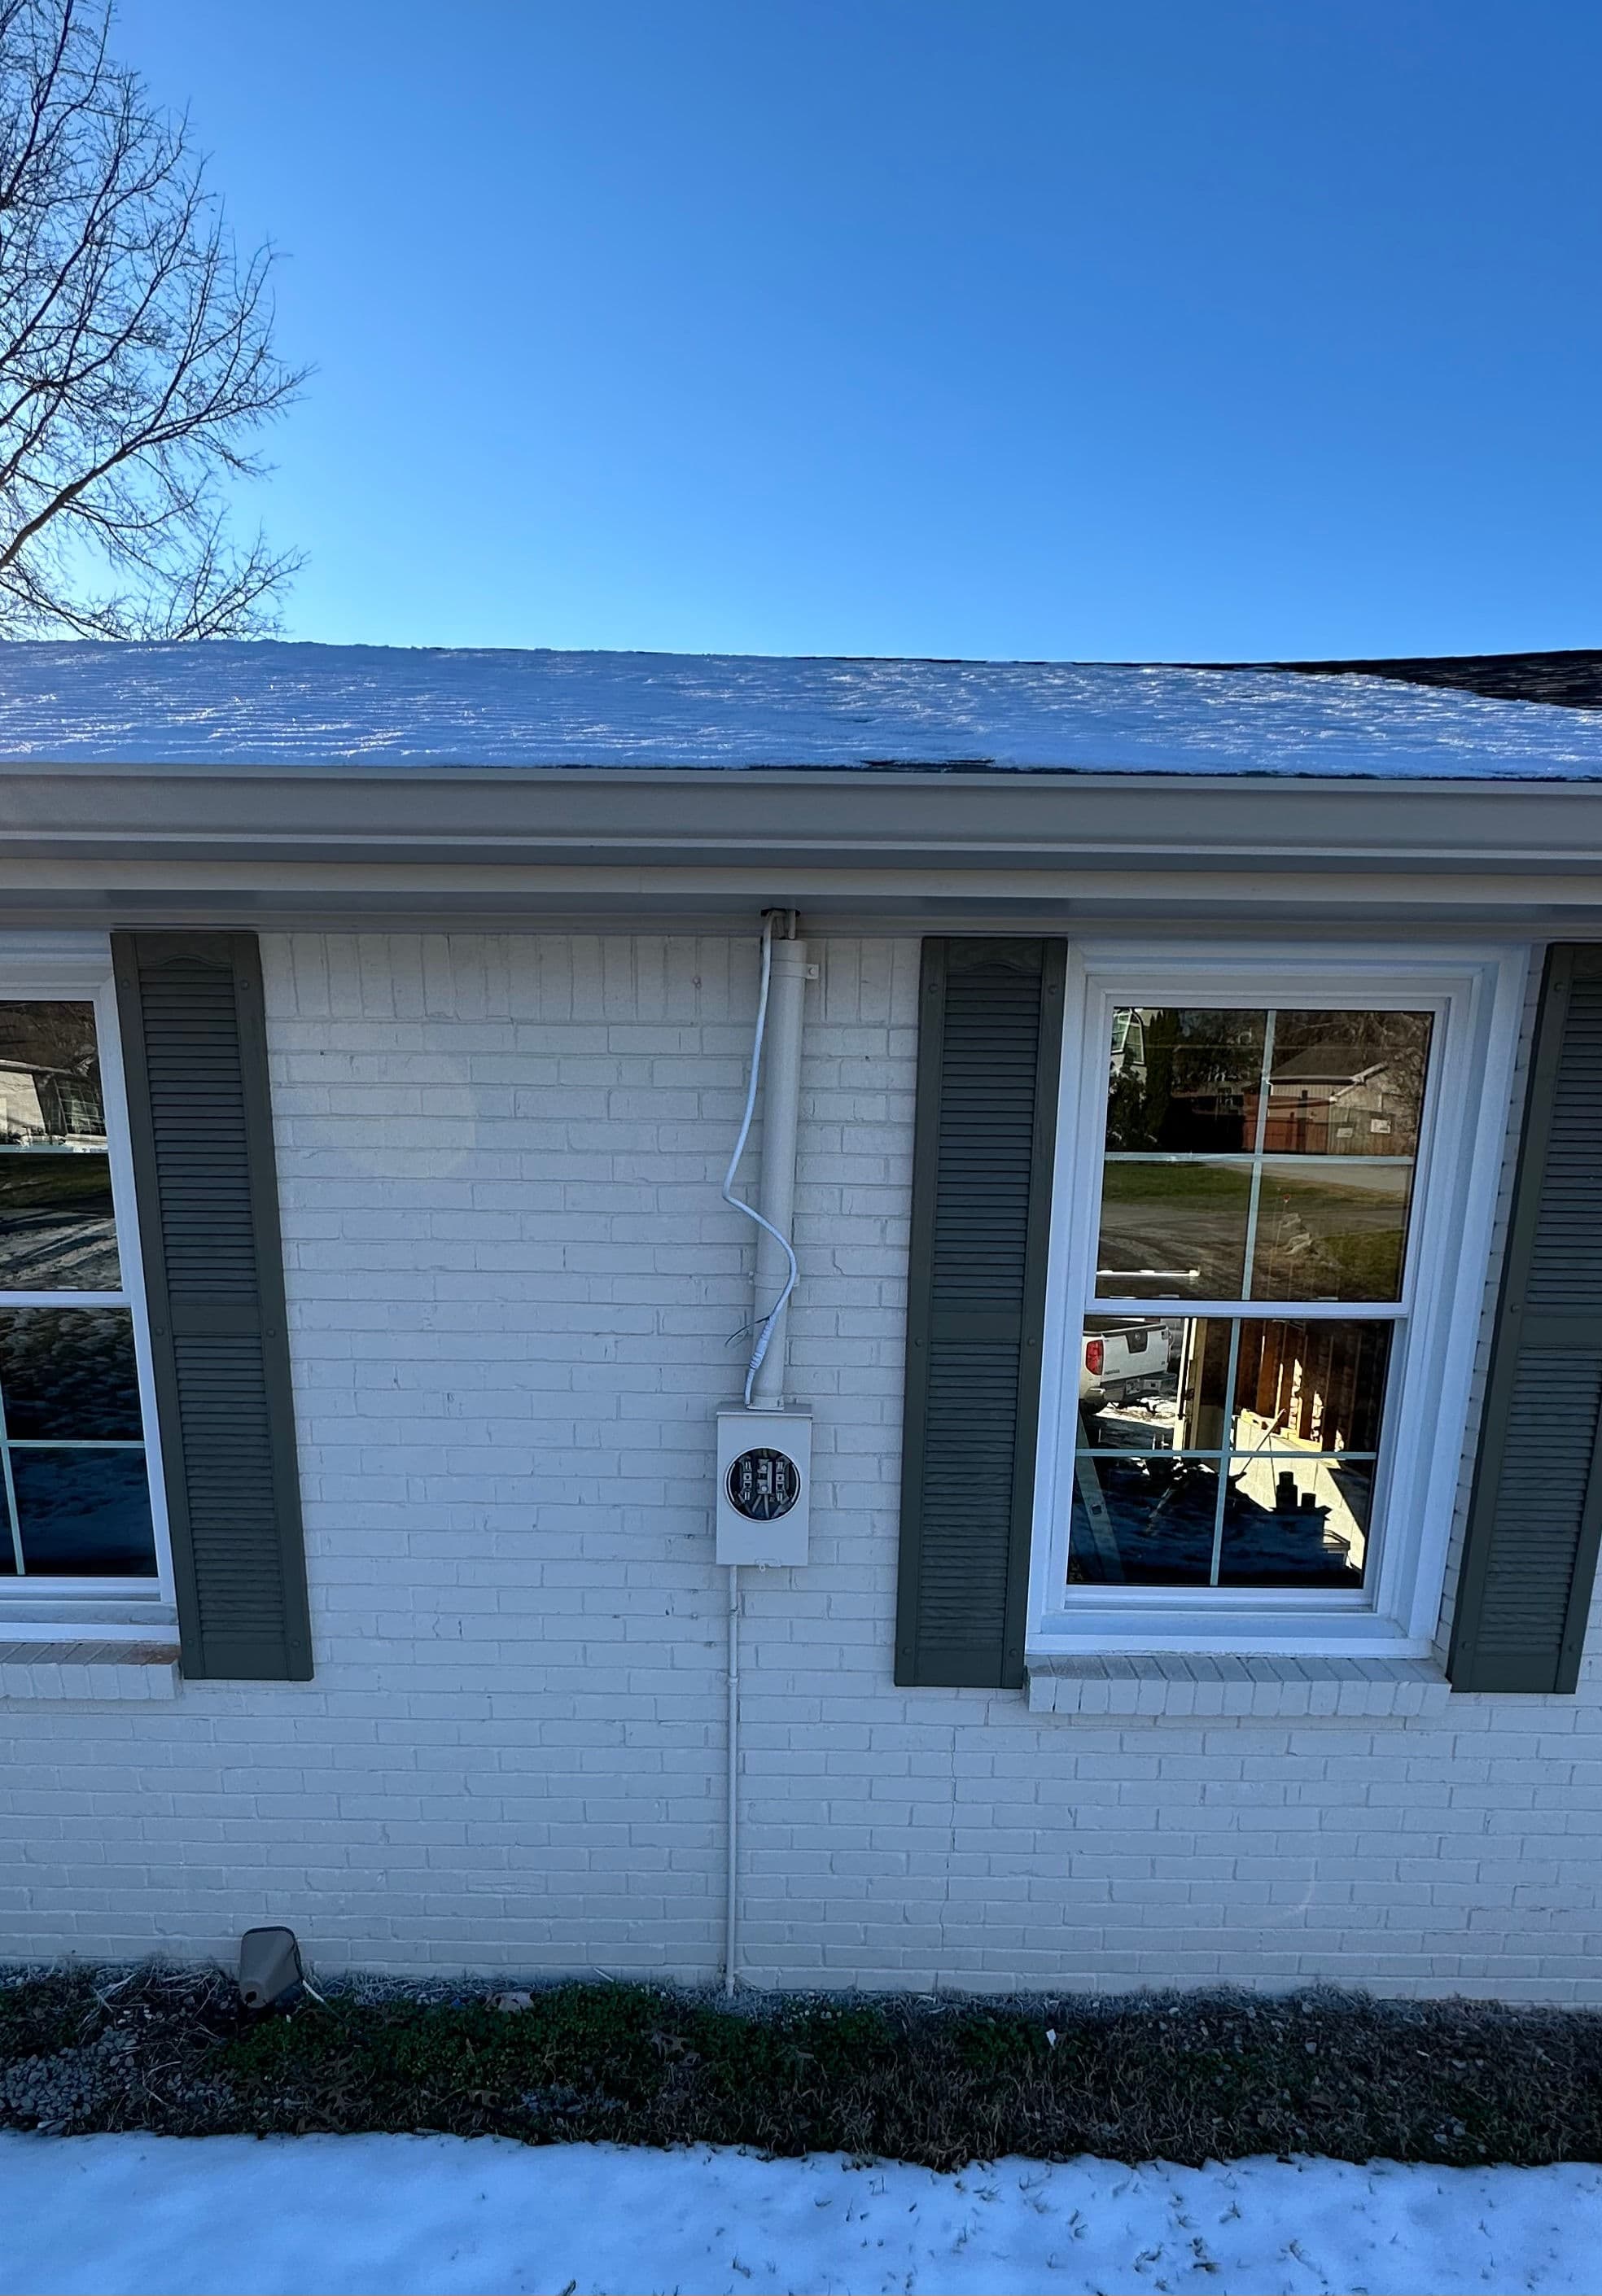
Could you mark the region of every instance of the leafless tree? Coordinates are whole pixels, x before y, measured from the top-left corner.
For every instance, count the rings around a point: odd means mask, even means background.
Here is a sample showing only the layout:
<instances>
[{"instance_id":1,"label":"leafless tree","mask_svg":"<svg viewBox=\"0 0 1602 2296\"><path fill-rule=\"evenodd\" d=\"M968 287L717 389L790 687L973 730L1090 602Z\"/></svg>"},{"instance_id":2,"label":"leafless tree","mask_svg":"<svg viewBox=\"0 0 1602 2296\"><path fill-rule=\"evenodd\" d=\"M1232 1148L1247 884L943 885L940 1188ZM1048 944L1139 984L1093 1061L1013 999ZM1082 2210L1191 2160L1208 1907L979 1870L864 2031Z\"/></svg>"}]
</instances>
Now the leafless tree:
<instances>
[{"instance_id":1,"label":"leafless tree","mask_svg":"<svg viewBox=\"0 0 1602 2296\"><path fill-rule=\"evenodd\" d=\"M252 442L302 381L273 354L269 250L241 261L184 122L155 110L139 78L108 57L111 0L0 0L0 634L181 639L253 634L274 626L274 600L300 562L293 554L273 554L260 536L242 550L227 539L230 484L263 470Z\"/></svg>"}]
</instances>

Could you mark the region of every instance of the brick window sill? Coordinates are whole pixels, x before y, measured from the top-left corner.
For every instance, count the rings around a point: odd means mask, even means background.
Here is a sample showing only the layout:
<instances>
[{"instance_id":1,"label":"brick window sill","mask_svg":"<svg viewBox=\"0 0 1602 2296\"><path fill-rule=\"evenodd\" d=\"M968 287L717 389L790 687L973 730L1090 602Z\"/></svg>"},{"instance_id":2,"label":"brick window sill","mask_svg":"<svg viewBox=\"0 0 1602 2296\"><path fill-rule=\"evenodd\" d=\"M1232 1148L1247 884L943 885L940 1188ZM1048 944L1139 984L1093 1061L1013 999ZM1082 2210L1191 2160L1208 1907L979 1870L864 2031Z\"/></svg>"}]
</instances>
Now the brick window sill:
<instances>
[{"instance_id":1,"label":"brick window sill","mask_svg":"<svg viewBox=\"0 0 1602 2296\"><path fill-rule=\"evenodd\" d=\"M135 1643L64 1637L57 1641L0 1641L0 1701L26 1700L169 1702L180 1693L179 1652L176 1642L162 1640Z\"/></svg>"},{"instance_id":2,"label":"brick window sill","mask_svg":"<svg viewBox=\"0 0 1602 2296\"><path fill-rule=\"evenodd\" d=\"M1442 1718L1451 1694L1446 1678L1433 1660L1419 1659L1163 1655L1057 1655L1031 1659L1025 1669L1030 1711L1088 1717L1260 1718Z\"/></svg>"}]
</instances>

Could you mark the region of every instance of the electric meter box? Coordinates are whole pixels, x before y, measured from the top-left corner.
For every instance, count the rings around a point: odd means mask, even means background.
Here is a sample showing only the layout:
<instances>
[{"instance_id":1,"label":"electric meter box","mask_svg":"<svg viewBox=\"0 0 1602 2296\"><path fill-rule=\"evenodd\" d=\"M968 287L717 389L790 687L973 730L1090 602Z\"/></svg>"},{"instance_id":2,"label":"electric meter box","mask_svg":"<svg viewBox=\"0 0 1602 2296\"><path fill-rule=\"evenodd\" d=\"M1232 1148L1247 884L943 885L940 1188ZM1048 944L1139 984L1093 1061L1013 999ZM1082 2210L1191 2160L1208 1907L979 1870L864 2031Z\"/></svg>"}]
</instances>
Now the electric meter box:
<instances>
[{"instance_id":1,"label":"electric meter box","mask_svg":"<svg viewBox=\"0 0 1602 2296\"><path fill-rule=\"evenodd\" d=\"M794 1566L809 1561L809 1490L812 1428L809 1414L754 1410L741 1406L721 1409L718 1414L717 1561L721 1564Z\"/></svg>"}]
</instances>

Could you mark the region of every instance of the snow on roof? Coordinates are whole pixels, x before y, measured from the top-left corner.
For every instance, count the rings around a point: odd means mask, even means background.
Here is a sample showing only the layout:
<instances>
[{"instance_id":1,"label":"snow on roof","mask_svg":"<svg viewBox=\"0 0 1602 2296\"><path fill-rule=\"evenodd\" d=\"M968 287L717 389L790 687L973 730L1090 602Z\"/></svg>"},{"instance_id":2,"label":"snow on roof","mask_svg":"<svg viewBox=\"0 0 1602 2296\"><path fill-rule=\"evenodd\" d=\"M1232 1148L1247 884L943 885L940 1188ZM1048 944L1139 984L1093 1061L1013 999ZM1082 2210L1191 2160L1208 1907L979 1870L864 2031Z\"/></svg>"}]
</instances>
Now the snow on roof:
<instances>
[{"instance_id":1,"label":"snow on roof","mask_svg":"<svg viewBox=\"0 0 1602 2296\"><path fill-rule=\"evenodd\" d=\"M350 646L261 642L157 645L16 643L0 645L0 762L333 767L863 767L1576 780L1602 779L1602 714L1368 676L1314 676L1280 669Z\"/></svg>"}]
</instances>

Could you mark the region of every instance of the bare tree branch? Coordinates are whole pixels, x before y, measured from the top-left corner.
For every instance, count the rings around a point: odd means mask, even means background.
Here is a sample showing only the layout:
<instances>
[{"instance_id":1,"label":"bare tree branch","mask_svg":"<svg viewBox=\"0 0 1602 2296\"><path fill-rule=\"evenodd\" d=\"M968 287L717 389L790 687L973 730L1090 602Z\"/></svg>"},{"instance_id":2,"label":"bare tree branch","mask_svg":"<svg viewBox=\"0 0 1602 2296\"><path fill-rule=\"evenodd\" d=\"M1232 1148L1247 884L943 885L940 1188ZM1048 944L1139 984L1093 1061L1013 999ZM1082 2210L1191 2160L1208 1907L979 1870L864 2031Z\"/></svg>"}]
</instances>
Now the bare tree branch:
<instances>
[{"instance_id":1,"label":"bare tree branch","mask_svg":"<svg viewBox=\"0 0 1602 2296\"><path fill-rule=\"evenodd\" d=\"M111 0L0 0L0 634L177 638L253 635L275 626L275 603L300 562L295 553L272 553L259 535L242 551L226 538L226 491L231 480L261 474L256 439L293 398L304 379L274 355L270 250L240 259L183 121L156 111L137 77L108 59Z\"/></svg>"}]
</instances>

